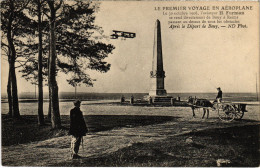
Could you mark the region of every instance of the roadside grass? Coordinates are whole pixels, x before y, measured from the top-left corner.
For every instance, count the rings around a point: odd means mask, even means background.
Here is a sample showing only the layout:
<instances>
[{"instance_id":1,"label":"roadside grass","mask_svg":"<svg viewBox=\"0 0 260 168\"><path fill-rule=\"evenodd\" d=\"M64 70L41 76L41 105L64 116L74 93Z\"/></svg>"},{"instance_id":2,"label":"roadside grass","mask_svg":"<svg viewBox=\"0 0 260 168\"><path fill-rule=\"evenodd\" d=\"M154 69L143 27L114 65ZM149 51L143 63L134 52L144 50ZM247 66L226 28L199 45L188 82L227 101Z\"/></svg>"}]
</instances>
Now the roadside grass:
<instances>
[{"instance_id":1,"label":"roadside grass","mask_svg":"<svg viewBox=\"0 0 260 168\"><path fill-rule=\"evenodd\" d=\"M7 115L2 115L2 146L7 146L21 144L28 143L36 141L40 141L56 137L67 135L68 129L68 127L62 127L61 129L57 130L52 130L51 128L51 124L50 119L46 118L45 121L45 125L41 126L38 125L38 123L37 116L33 115L28 115L24 116L23 115L21 119L13 119ZM69 117L65 117L62 119L62 123L65 124Z\"/></svg>"},{"instance_id":2,"label":"roadside grass","mask_svg":"<svg viewBox=\"0 0 260 168\"><path fill-rule=\"evenodd\" d=\"M219 159L227 159L232 162L227 166L246 167L259 167L259 125L249 125L251 126L235 127L206 130L203 131L193 132L181 136L169 137L165 140L147 143L136 143L131 146L119 150L111 154L97 157L95 158L83 158L79 160L69 160L53 166L95 166L100 166L105 167L109 166L116 167L174 167L178 166L185 167L217 167L216 160ZM192 139L192 141L188 143L186 139Z\"/></svg>"},{"instance_id":3,"label":"roadside grass","mask_svg":"<svg viewBox=\"0 0 260 168\"><path fill-rule=\"evenodd\" d=\"M2 115L2 146L7 146L28 143L36 141L40 141L45 140L52 138L57 137L68 135L69 126L70 122L70 119L68 115L62 115L61 118L62 128L58 130L51 130L51 122L49 118L45 118L45 125L41 126L37 125L37 115L23 115L21 119L13 119L7 115ZM134 115L90 115L88 116L84 116L89 132L96 132L110 130L114 128L127 127L132 127L149 125L171 121L176 120L177 117L165 116L156 116Z\"/></svg>"}]
</instances>

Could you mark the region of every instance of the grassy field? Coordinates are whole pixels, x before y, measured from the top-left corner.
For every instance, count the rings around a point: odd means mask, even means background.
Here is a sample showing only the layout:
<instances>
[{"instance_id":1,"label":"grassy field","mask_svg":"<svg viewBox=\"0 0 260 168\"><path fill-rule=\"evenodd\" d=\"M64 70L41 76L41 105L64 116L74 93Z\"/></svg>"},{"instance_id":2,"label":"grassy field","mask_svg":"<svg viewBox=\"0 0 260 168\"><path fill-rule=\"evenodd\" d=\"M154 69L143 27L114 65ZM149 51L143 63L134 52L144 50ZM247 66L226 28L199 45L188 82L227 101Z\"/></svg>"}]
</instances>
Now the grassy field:
<instances>
[{"instance_id":1,"label":"grassy field","mask_svg":"<svg viewBox=\"0 0 260 168\"><path fill-rule=\"evenodd\" d=\"M184 121L180 118L157 116L127 116L85 116L89 126L91 126L90 134L93 136L98 136L92 147L87 147L92 142L86 141L85 152L89 153L105 145L102 138L111 136L111 141L105 141L113 145L119 145L118 142L112 144L112 139L118 136L127 136L132 131L126 131L117 135L112 132L124 128L127 130L136 128L143 133L139 135L144 136L144 128L148 133L147 137L150 141L141 140L127 146L119 148L113 152L110 152L87 157L82 153L82 149L79 150L83 158L79 160L71 160L67 152L55 154L56 151L63 150L69 151L69 138L67 134L69 123L69 116L62 116L62 123L65 127L60 130L51 130L50 123L47 119L47 126L37 127L36 116L23 116L24 120L14 121L7 117L9 116L2 115L2 144L4 148L2 161L4 166L80 166L84 167L105 166L136 167L143 166L147 167L158 166L163 167L182 166L194 166L207 167L216 166L216 159L229 159L232 163L228 166L259 167L259 122L249 121L244 121L240 123L217 123L210 121L190 120ZM43 165L38 165L34 157L44 154L40 151L37 155L38 150L34 151L36 148L46 150L52 153L53 157L45 158ZM15 156L11 151L20 153L20 158L11 159L9 155L9 162L5 155L7 149L10 154ZM51 161L54 157L62 154L66 156L58 156L65 158L57 161ZM48 141L59 137L59 141L53 141L44 146L44 144ZM193 130L184 134L180 133L185 130L189 127ZM22 152L35 153L29 157ZM176 125L168 125L165 123L179 123ZM21 159L25 159L28 163L25 164ZM181 134L174 136L174 132ZM157 138L165 134L164 138ZM204 126L206 129L198 130ZM138 134L135 129L133 134ZM23 147L18 147L23 144Z\"/></svg>"},{"instance_id":2,"label":"grassy field","mask_svg":"<svg viewBox=\"0 0 260 168\"><path fill-rule=\"evenodd\" d=\"M216 112L210 111L210 119L201 119L202 111L196 111L197 118L192 118L192 113L190 108L180 107L167 107L137 106L121 105L112 101L83 101L81 108L84 114L85 119L90 132L85 138L84 150L80 149L80 154L84 157L79 160L71 160L70 155L70 137L68 136L69 120L69 111L74 105L69 102L60 102L61 116L63 128L59 130L52 130L50 120L46 118L46 125L39 127L37 124L37 107L36 103L20 103L22 116L23 120L13 120L6 115L2 114L2 165L7 166L116 166L180 166L216 166L216 159L228 159L232 163L228 166L244 166L255 167L259 166L259 106L248 106L248 112L241 121L225 122L220 121ZM2 113L6 111L7 107L2 106ZM45 110L49 106L45 103ZM1 105L8 105L4 103Z\"/></svg>"},{"instance_id":3,"label":"grassy field","mask_svg":"<svg viewBox=\"0 0 260 168\"><path fill-rule=\"evenodd\" d=\"M27 143L31 142L44 140L56 137L68 135L69 125L69 116L65 115L61 116L63 129L59 130L51 130L51 124L50 119L45 118L46 125L42 126L37 126L37 116L33 115L26 115L20 120L15 120L11 119L8 115L2 115L2 145L7 146ZM162 123L176 119L174 117L160 116L155 116L125 115L91 115L89 116L85 116L85 120L87 124L88 130L93 133L97 132L110 130L114 128L127 127L133 127L149 125Z\"/></svg>"},{"instance_id":4,"label":"grassy field","mask_svg":"<svg viewBox=\"0 0 260 168\"><path fill-rule=\"evenodd\" d=\"M194 132L179 136L174 137L170 137L164 140L160 141L145 143L136 143L131 146L119 150L114 153L95 158L84 158L80 161L66 161L53 166L74 166L85 167L100 166L105 167L109 166L118 167L216 167L217 165L216 160L221 158L228 159L231 163L227 166L234 167L259 167L259 125L250 125L252 126L233 127L222 129L212 129L204 131ZM187 144L186 140L192 137L192 142Z\"/></svg>"}]
</instances>

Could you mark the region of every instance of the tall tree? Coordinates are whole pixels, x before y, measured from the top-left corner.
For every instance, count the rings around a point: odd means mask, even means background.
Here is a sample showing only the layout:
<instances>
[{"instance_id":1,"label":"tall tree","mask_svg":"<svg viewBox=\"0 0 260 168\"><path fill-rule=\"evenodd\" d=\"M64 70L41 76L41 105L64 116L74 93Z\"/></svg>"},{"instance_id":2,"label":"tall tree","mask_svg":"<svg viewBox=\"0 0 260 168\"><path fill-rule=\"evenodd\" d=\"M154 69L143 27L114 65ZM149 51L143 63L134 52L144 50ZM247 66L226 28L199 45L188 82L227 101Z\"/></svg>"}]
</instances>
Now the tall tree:
<instances>
[{"instance_id":1,"label":"tall tree","mask_svg":"<svg viewBox=\"0 0 260 168\"><path fill-rule=\"evenodd\" d=\"M39 0L35 0L37 1L37 6L38 24L38 37L39 41L38 48L38 94L38 124L43 126L44 122L43 105L43 75L42 68L43 70L42 59L42 24L42 19L41 21L42 13L42 5L43 1Z\"/></svg>"},{"instance_id":2,"label":"tall tree","mask_svg":"<svg viewBox=\"0 0 260 168\"><path fill-rule=\"evenodd\" d=\"M3 31L4 37L1 42L3 47L7 46L7 52L9 67L8 83L7 88L8 96L9 108L9 112L13 118L20 118L17 87L16 70L15 72L16 67L15 64L18 56L15 45L17 36L24 36L23 32L20 31L21 29L20 25L25 23L25 26L28 19L23 13L23 11L30 1L21 1L7 0L5 1L1 1L1 30ZM5 40L6 38L7 43L6 45Z\"/></svg>"},{"instance_id":3,"label":"tall tree","mask_svg":"<svg viewBox=\"0 0 260 168\"><path fill-rule=\"evenodd\" d=\"M11 96L12 112L13 113L12 115L13 117L18 118L20 117L18 100L17 85L16 75L15 70L15 66L16 52L13 40L12 33L12 27L15 15L15 11L14 2L11 0L9 0L9 14L7 26L7 35L8 45L10 50L10 54L8 58L9 67L9 71L10 77L9 79L11 84L11 92L12 98Z\"/></svg>"},{"instance_id":4,"label":"tall tree","mask_svg":"<svg viewBox=\"0 0 260 168\"><path fill-rule=\"evenodd\" d=\"M49 89L50 107L49 105L53 128L57 128L60 127L58 101L58 87L56 79L56 76L59 71L67 74L67 80L70 85L74 86L79 85L82 83L88 86L93 86L94 79L91 78L86 72L87 69L95 70L103 73L108 71L110 68L110 64L104 61L115 47L100 41L104 38L102 28L95 25L94 26L95 16L99 6L94 3L83 1L59 1L47 1L49 10L43 13L49 18L49 36L44 36L43 41L49 43L49 45L44 45L43 52L50 50L48 60L43 62L43 66L48 68L48 81ZM38 65L37 60L33 60L37 63L31 63L24 69L23 73L26 78L34 71L38 71L35 65ZM49 65L45 65L47 61ZM47 57L43 57L44 60Z\"/></svg>"},{"instance_id":5,"label":"tall tree","mask_svg":"<svg viewBox=\"0 0 260 168\"><path fill-rule=\"evenodd\" d=\"M54 0L49 0L48 3L50 11L49 21L50 29L50 52L48 66L48 83L50 95L50 100L51 106L50 104L51 109L50 110L51 114L52 128L60 128L61 126L60 114L59 109L59 108L58 87L56 79L56 63L57 59L56 48L56 37L55 32L56 28L55 23L56 25L56 13L59 8L60 8L63 1L61 0L60 0L58 4L56 5Z\"/></svg>"},{"instance_id":6,"label":"tall tree","mask_svg":"<svg viewBox=\"0 0 260 168\"><path fill-rule=\"evenodd\" d=\"M89 75L84 72L85 69L91 69L106 73L110 68L110 64L109 64L103 60L113 51L114 46L93 40L91 37L95 31L102 33L101 28L93 24L95 19L95 14L97 7L90 2L79 1L77 0L72 3L70 2L66 3L61 0L55 5L54 1L47 1L50 9L50 46L49 69L49 85L51 96L51 109L53 123L58 121L54 117L59 118L58 97L58 88L55 76L56 74L56 58L59 69L60 70L65 73L73 73L73 78L68 80L69 84L75 85L75 83L83 83L87 85L93 85L93 79L91 79ZM76 73L77 78L74 77Z\"/></svg>"},{"instance_id":7,"label":"tall tree","mask_svg":"<svg viewBox=\"0 0 260 168\"><path fill-rule=\"evenodd\" d=\"M30 2L26 9L27 11L28 17L34 22L37 27L33 27L33 29L38 31L37 37L39 42L35 42L37 40L34 40L34 42L35 47L33 47L28 50L24 51L25 52L31 55L31 57L35 57L35 53L37 49L38 54L38 58L31 61L34 61L32 62L28 62L20 72L22 72L26 80L31 80L31 83L35 85L35 86L38 85L38 124L40 125L44 125L43 103L43 37L42 26L46 26L46 22L42 22L42 15L45 5L45 0L30 0Z\"/></svg>"}]
</instances>

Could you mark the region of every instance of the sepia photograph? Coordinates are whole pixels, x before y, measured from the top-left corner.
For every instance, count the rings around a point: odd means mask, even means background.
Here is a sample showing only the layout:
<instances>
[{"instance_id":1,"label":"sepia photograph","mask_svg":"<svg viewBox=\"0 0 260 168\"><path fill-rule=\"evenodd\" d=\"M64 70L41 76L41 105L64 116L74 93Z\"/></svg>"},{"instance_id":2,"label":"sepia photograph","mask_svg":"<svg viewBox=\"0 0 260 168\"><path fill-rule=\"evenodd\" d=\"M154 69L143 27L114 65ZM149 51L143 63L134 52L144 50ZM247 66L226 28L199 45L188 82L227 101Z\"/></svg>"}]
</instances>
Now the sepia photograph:
<instances>
[{"instance_id":1,"label":"sepia photograph","mask_svg":"<svg viewBox=\"0 0 260 168\"><path fill-rule=\"evenodd\" d=\"M259 23L259 1L126 1L52 0L1 0L1 7L1 166L16 167L260 167L260 110Z\"/></svg>"}]
</instances>

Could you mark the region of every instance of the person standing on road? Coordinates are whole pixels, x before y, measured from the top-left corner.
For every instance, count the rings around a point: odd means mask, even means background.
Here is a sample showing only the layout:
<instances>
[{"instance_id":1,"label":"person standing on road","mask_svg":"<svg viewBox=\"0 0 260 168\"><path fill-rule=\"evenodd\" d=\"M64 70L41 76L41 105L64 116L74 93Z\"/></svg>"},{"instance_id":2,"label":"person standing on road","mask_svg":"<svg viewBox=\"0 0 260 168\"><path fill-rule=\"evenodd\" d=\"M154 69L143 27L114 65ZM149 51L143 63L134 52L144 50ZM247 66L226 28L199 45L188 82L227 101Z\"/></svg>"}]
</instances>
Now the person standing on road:
<instances>
[{"instance_id":1,"label":"person standing on road","mask_svg":"<svg viewBox=\"0 0 260 168\"><path fill-rule=\"evenodd\" d=\"M83 138L83 136L86 136L87 130L88 132L85 121L83 117L82 111L80 109L81 101L79 100L74 101L74 107L70 112L70 125L69 134L72 135L71 141L71 145L72 155L71 153L72 159L77 159L81 157L78 154L79 149L81 141Z\"/></svg>"}]
</instances>

